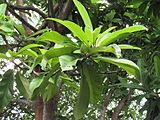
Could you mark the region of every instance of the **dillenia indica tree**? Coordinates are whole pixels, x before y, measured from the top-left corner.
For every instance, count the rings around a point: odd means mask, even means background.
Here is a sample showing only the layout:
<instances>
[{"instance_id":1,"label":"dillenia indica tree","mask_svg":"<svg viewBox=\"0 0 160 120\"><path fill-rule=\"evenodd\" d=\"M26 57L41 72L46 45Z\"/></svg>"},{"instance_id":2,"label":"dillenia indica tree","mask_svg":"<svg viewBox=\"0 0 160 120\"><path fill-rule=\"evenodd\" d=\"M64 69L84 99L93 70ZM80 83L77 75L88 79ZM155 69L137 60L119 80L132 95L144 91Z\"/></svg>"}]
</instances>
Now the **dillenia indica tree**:
<instances>
[{"instance_id":1,"label":"dillenia indica tree","mask_svg":"<svg viewBox=\"0 0 160 120\"><path fill-rule=\"evenodd\" d=\"M53 18L49 18L46 20L52 20L61 24L67 28L72 32L73 38L68 37L62 35L55 31L42 30L28 37L28 39L33 40L32 44L27 45L16 52L9 50L10 58L4 54L0 54L2 58L12 60L17 58L22 60L23 62L28 63L29 69L26 74L31 74L32 80L29 81L19 72L16 73L16 81L17 87L21 94L25 97L32 100L41 97L45 103L58 93L58 89L62 84L62 83L74 86L76 85L71 84L66 73L65 75L65 71L70 71L76 68L80 73L81 77L79 94L74 109L74 116L77 120L82 118L87 111L89 103L95 104L99 101L102 91L101 87L104 79L99 72L99 64L101 61L110 63L115 65L125 70L129 75L133 75L139 79L139 69L137 65L133 62L126 59L122 59L121 50L124 49L135 49L140 50L140 48L129 45L123 44L118 45L113 42L115 42L125 35L127 37L129 34L137 31L146 30L144 26L140 25L136 25L125 28L124 29L115 31L116 27L112 27L108 29L101 33L101 28L104 26L100 26L94 30L90 18L86 10L82 4L78 0L73 0L84 22L85 26L84 28L70 21ZM0 107L3 107L8 104L11 98L11 94L2 90L6 90L1 88L0 93L5 93L0 95L0 100L2 105ZM11 85L9 79L5 80L8 75L12 72L10 70L4 74L3 80L0 81L0 85L4 85L4 87L9 84L7 91L11 91L10 87ZM37 76L32 76L32 73L37 65L40 65L43 72L37 74ZM48 49L46 46L51 43L49 42L54 42L54 46ZM115 57L107 56L111 54L103 54L105 53L112 53ZM29 60L25 61L24 56L28 56ZM35 38L39 33L43 33L43 34ZM6 101L7 96L9 98L6 103ZM33 64L30 66L31 62Z\"/></svg>"}]
</instances>

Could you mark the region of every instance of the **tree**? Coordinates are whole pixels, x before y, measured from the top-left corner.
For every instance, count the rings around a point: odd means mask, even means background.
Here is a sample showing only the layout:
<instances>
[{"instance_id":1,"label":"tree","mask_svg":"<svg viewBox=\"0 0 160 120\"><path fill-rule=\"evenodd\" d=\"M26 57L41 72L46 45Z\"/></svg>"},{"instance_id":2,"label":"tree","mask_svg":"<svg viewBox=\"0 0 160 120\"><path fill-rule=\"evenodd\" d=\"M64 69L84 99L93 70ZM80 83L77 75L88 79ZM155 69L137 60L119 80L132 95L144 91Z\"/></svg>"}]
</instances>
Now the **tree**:
<instances>
[{"instance_id":1,"label":"tree","mask_svg":"<svg viewBox=\"0 0 160 120\"><path fill-rule=\"evenodd\" d=\"M130 55L128 51L123 54L121 50L132 49L132 53L137 53L146 61L145 54L144 56L139 52L135 52L141 50L141 48L129 45L132 43L141 47L143 46L143 42L135 42L135 40L148 35L150 31L148 33L141 30L146 30L145 26L134 24L137 22L143 25L143 19L134 8L130 7L139 4L138 8L147 2L139 2L137 3L119 0L120 1L110 1L110 5L103 3L97 3L95 0L82 2L86 7L84 7L78 0L58 1L54 1L48 0L47 3L43 1L17 1L17 5L14 5L14 2L9 2L3 1L0 7L1 9L1 18L2 24L0 28L2 38L5 43L0 48L7 47L0 55L4 62L11 61L15 64L16 69L5 72L0 82L1 88L0 97L2 98L1 103L1 111L8 111L4 106L14 106L14 104L25 103L24 107L29 106L35 113L35 119L39 120L62 119L80 119L84 118L102 119L111 118L114 120L121 119L126 119L130 117L134 118L133 112L135 112L137 108L132 110L130 107L134 99L139 100L144 97L135 96L135 89L142 90L144 96L149 95L148 101L143 108L148 110L147 119L158 119L159 115L153 111L155 111L159 109L157 105L158 98L158 90L157 86L152 87L152 83L146 83L146 77L152 68L147 71L143 70L143 60L139 60L134 54ZM154 56L154 62L156 74L153 74L153 78L156 82L159 75L159 56ZM35 15L39 14L37 25L31 25L30 20L28 14L32 11L36 12ZM60 109L61 107L66 106L67 101L72 101L71 108ZM115 107L111 107L112 109L107 111L107 106L112 102L114 102ZM67 116L63 116L62 113L70 109L71 111ZM139 67L132 61L122 58L122 55L138 63ZM12 93L16 94L18 90L18 96L13 101L12 97ZM21 23L14 22L11 16L16 17ZM148 107L148 102L154 102L153 106ZM13 38L13 43L10 43L9 37ZM13 89L13 83L16 83L16 88ZM137 31L143 31L138 33L130 34ZM146 3L152 5L154 1ZM17 58L20 62L20 64L16 63ZM97 114L95 117L96 110L98 110ZM117 7L113 9L112 5ZM145 45L143 48L147 47L149 45ZM142 50L142 53L148 51ZM155 93L157 94L156 99L155 98ZM23 96L23 100L19 98ZM73 108L73 104L75 104L74 110ZM133 16L136 16L133 21ZM16 10L20 11L18 14ZM75 8L71 7L75 5ZM148 109L152 107L154 109ZM118 27L113 27L115 25ZM128 43L128 45L123 43Z\"/></svg>"}]
</instances>

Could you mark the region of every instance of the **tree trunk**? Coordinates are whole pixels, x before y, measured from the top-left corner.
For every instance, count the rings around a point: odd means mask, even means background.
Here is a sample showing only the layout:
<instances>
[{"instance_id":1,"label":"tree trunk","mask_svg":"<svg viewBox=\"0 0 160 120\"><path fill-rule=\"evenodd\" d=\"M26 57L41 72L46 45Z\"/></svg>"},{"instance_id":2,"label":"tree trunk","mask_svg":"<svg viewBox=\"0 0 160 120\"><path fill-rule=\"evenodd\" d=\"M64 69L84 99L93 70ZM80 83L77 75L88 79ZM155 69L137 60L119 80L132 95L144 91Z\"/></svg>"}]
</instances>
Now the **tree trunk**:
<instances>
[{"instance_id":1,"label":"tree trunk","mask_svg":"<svg viewBox=\"0 0 160 120\"><path fill-rule=\"evenodd\" d=\"M43 120L43 102L42 98L39 97L38 99L34 101L34 105L33 108L34 106L35 116L35 120Z\"/></svg>"},{"instance_id":2,"label":"tree trunk","mask_svg":"<svg viewBox=\"0 0 160 120\"><path fill-rule=\"evenodd\" d=\"M61 85L60 85L56 94L52 99L45 103L44 102L43 116L43 120L55 120L56 118L56 114L55 113L57 109L57 105L60 97L61 91L62 90L60 90L63 84L62 82Z\"/></svg>"}]
</instances>

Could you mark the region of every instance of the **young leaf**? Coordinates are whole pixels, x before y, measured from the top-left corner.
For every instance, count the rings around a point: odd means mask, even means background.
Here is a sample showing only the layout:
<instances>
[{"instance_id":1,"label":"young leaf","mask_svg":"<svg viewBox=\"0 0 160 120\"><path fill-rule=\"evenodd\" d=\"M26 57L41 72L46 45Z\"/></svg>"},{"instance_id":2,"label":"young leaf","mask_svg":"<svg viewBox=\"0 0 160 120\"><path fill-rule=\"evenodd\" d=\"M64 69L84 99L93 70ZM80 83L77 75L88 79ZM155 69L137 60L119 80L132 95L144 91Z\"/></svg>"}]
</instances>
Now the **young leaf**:
<instances>
[{"instance_id":1,"label":"young leaf","mask_svg":"<svg viewBox=\"0 0 160 120\"><path fill-rule=\"evenodd\" d=\"M96 28L93 32L93 43L95 43L98 36L101 31L102 26L100 26Z\"/></svg>"},{"instance_id":2,"label":"young leaf","mask_svg":"<svg viewBox=\"0 0 160 120\"><path fill-rule=\"evenodd\" d=\"M0 58L3 59L10 59L5 55L7 54L0 53Z\"/></svg>"},{"instance_id":3,"label":"young leaf","mask_svg":"<svg viewBox=\"0 0 160 120\"><path fill-rule=\"evenodd\" d=\"M116 41L120 35L127 34L125 33L130 33L143 30L147 30L147 28L141 25L133 25L135 26L131 26L127 28L125 28L121 30L119 30L110 34L109 36L108 33L104 35L101 39L99 39L97 46L101 46L108 45Z\"/></svg>"},{"instance_id":4,"label":"young leaf","mask_svg":"<svg viewBox=\"0 0 160 120\"><path fill-rule=\"evenodd\" d=\"M93 30L93 29L91 21L89 16L84 6L77 0L73 0L73 1L77 8L84 22L86 27L90 29L92 32Z\"/></svg>"},{"instance_id":5,"label":"young leaf","mask_svg":"<svg viewBox=\"0 0 160 120\"><path fill-rule=\"evenodd\" d=\"M99 60L101 60L115 65L123 69L129 74L133 75L138 78L139 78L140 74L140 71L138 66L133 62L129 60L125 59L119 59L108 57L99 57L94 59Z\"/></svg>"},{"instance_id":6,"label":"young leaf","mask_svg":"<svg viewBox=\"0 0 160 120\"><path fill-rule=\"evenodd\" d=\"M5 72L3 76L1 81L0 82L0 111L6 106L8 105L12 98L13 86L14 77L13 70L9 70Z\"/></svg>"},{"instance_id":7,"label":"young leaf","mask_svg":"<svg viewBox=\"0 0 160 120\"><path fill-rule=\"evenodd\" d=\"M88 46L89 46L89 44L86 38L86 36L84 32L80 26L70 21L57 19L55 18L48 18L48 20L52 20L57 22L63 25L69 29L74 35L75 36L79 38L79 40L80 40L85 44Z\"/></svg>"}]
</instances>

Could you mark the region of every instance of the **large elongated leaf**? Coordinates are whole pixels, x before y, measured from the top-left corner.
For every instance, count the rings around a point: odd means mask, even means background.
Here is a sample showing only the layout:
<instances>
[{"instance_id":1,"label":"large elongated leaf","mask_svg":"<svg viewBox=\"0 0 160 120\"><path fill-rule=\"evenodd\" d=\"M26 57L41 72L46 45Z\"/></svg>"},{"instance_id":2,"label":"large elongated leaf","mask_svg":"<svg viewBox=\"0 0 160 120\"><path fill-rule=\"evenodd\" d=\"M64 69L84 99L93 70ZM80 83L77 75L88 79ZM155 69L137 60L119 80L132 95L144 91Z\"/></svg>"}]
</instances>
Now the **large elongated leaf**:
<instances>
[{"instance_id":1,"label":"large elongated leaf","mask_svg":"<svg viewBox=\"0 0 160 120\"><path fill-rule=\"evenodd\" d=\"M147 30L147 28L141 25L133 25L135 26L131 26L127 28L125 28L121 30L119 30L110 34L108 34L108 33L103 36L98 42L97 46L102 46L110 44L114 42L122 35L128 33L137 32L135 31Z\"/></svg>"},{"instance_id":2,"label":"large elongated leaf","mask_svg":"<svg viewBox=\"0 0 160 120\"><path fill-rule=\"evenodd\" d=\"M80 40L85 44L88 46L89 46L87 39L86 41L86 36L84 32L80 26L70 21L57 19L55 18L49 18L47 19L55 21L63 25L69 29L74 35L75 37L76 35L79 39Z\"/></svg>"},{"instance_id":3,"label":"large elongated leaf","mask_svg":"<svg viewBox=\"0 0 160 120\"><path fill-rule=\"evenodd\" d=\"M77 8L84 22L86 27L90 29L92 32L93 30L93 29L91 21L89 16L84 6L77 0L73 0L73 1Z\"/></svg>"},{"instance_id":4,"label":"large elongated leaf","mask_svg":"<svg viewBox=\"0 0 160 120\"><path fill-rule=\"evenodd\" d=\"M80 82L80 90L77 101L76 103L73 111L75 119L78 120L82 118L87 111L88 106L89 102L90 95L88 83L85 77L85 76L82 75L82 78ZM81 71L82 73L83 75L83 70Z\"/></svg>"},{"instance_id":5,"label":"large elongated leaf","mask_svg":"<svg viewBox=\"0 0 160 120\"><path fill-rule=\"evenodd\" d=\"M51 31L53 32L47 32L43 34L39 37L38 36L38 40L43 41L49 41L57 44L66 45L64 44L69 45L75 45L73 46L77 45L69 39L69 38L62 35L55 31Z\"/></svg>"},{"instance_id":6,"label":"large elongated leaf","mask_svg":"<svg viewBox=\"0 0 160 120\"><path fill-rule=\"evenodd\" d=\"M22 95L27 98L29 98L30 91L29 90L29 80L28 80L18 72L17 71L16 77L15 81L16 79L16 86L18 89L21 95Z\"/></svg>"},{"instance_id":7,"label":"large elongated leaf","mask_svg":"<svg viewBox=\"0 0 160 120\"><path fill-rule=\"evenodd\" d=\"M133 62L129 60L125 59L120 59L108 57L99 57L95 59L97 60L101 60L107 62L108 62L117 66L125 70L128 74L133 75L134 75L134 76L139 78L140 74L140 71L138 66Z\"/></svg>"},{"instance_id":8,"label":"large elongated leaf","mask_svg":"<svg viewBox=\"0 0 160 120\"><path fill-rule=\"evenodd\" d=\"M96 104L100 99L102 91L102 85L103 79L103 75L101 74L97 71L98 67L98 65L96 63L92 62L87 62L89 63L84 63L83 66L83 75L85 76L87 83L88 81L90 96L90 101L92 104Z\"/></svg>"},{"instance_id":9,"label":"large elongated leaf","mask_svg":"<svg viewBox=\"0 0 160 120\"><path fill-rule=\"evenodd\" d=\"M75 50L77 49L74 47L68 47L56 48L52 47L54 48L50 48L45 54L45 56L48 60L49 59L57 57L64 55L70 54Z\"/></svg>"},{"instance_id":10,"label":"large elongated leaf","mask_svg":"<svg viewBox=\"0 0 160 120\"><path fill-rule=\"evenodd\" d=\"M3 76L1 81L0 82L0 112L3 108L3 107L7 106L11 100L12 99L13 85L14 78L13 75L14 77L13 70L9 70L5 72Z\"/></svg>"}]
</instances>

